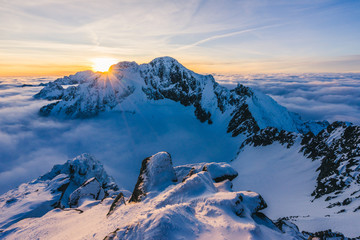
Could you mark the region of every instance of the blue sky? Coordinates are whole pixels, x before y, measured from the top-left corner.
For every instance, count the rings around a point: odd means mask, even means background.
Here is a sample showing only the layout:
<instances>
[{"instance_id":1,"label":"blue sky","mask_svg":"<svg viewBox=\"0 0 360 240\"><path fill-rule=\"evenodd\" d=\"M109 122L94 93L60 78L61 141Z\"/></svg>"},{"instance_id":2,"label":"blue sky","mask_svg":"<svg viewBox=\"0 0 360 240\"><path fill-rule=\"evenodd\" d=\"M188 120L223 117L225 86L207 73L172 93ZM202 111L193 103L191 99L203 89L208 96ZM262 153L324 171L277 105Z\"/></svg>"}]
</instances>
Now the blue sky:
<instances>
[{"instance_id":1,"label":"blue sky","mask_svg":"<svg viewBox=\"0 0 360 240\"><path fill-rule=\"evenodd\" d=\"M330 1L326 0L298 1L264 0L254 1L203 1L199 0L187 1L166 1L162 0L142 1L128 1L108 0L104 1L72 0L55 1L51 0L0 0L0 52L0 75L25 75L64 74L91 68L91 58L110 57L120 61L133 60L139 63L147 62L156 57L168 55L174 57L186 66L198 72L241 73L280 72L360 72L360 1Z\"/></svg>"}]
</instances>

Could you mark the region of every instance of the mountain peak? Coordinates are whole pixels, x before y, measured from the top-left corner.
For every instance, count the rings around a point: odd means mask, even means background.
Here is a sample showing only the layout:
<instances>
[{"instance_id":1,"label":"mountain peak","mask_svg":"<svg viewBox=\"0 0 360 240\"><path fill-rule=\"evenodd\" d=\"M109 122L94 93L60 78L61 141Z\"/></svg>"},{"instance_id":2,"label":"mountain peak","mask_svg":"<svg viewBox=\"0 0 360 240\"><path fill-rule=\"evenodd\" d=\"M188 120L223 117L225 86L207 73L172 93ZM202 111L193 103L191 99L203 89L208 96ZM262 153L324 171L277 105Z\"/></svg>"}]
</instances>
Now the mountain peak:
<instances>
[{"instance_id":1,"label":"mountain peak","mask_svg":"<svg viewBox=\"0 0 360 240\"><path fill-rule=\"evenodd\" d=\"M181 65L182 66L175 58L168 56L164 56L162 57L158 57L154 59L150 62L151 65L161 63L166 64L164 63L169 63Z\"/></svg>"},{"instance_id":2,"label":"mountain peak","mask_svg":"<svg viewBox=\"0 0 360 240\"><path fill-rule=\"evenodd\" d=\"M194 115L198 120L211 124L215 121L222 121L231 119L230 122L221 123L227 125L228 132L235 136L242 134L248 135L267 127L274 127L288 131L305 133L312 130L320 131L328 125L326 123L308 122L303 122L299 116L293 113L289 112L270 97L260 92L241 85L231 90L219 85L211 75L203 75L193 72L182 65L175 59L168 56L156 58L149 63L139 65L134 62L120 62L112 66L109 74L103 75L96 73L85 72L76 77L63 78L63 81L56 81L45 86L35 97L50 100L59 100L41 108L40 113L45 116L52 115L58 115L68 118L82 118L93 117L104 111L122 111L128 106L130 101L132 106L152 101L169 100L177 102L186 107L190 106L194 107ZM78 86L73 86L66 88L62 87L68 79L70 85L78 79ZM137 112L133 107L127 111Z\"/></svg>"}]
</instances>

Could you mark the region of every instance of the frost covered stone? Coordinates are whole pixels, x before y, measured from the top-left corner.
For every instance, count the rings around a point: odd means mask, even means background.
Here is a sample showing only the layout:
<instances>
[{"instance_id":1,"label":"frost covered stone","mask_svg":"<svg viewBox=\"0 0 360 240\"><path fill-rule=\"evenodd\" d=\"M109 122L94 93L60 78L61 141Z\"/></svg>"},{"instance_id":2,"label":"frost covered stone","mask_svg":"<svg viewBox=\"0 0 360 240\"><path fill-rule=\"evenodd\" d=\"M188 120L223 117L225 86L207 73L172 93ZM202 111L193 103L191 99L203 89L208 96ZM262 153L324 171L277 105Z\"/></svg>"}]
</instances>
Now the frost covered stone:
<instances>
[{"instance_id":1,"label":"frost covered stone","mask_svg":"<svg viewBox=\"0 0 360 240\"><path fill-rule=\"evenodd\" d=\"M165 152L160 152L156 154L143 160L139 176L131 197L129 202L139 202L148 192L153 191L160 191L177 181L177 177L173 168L171 157L169 153Z\"/></svg>"},{"instance_id":2,"label":"frost covered stone","mask_svg":"<svg viewBox=\"0 0 360 240\"><path fill-rule=\"evenodd\" d=\"M274 239L303 239L301 233L297 232L300 237L296 236L294 237L282 232L274 225L272 221L259 211L266 208L266 204L259 194L252 192L243 192L219 191L215 185L209 172L202 171L195 173L193 170L193 174L182 182L170 186L159 194L155 196L147 198L147 200L137 204L132 204L120 207L114 212L112 216L117 215L125 219L131 208L134 211L145 211L139 213L138 218L127 221L123 221L116 230L108 234L105 239L187 239Z\"/></svg>"},{"instance_id":3,"label":"frost covered stone","mask_svg":"<svg viewBox=\"0 0 360 240\"><path fill-rule=\"evenodd\" d=\"M203 170L209 172L212 178L215 182L219 182L223 181L227 179L231 181L232 180L236 177L238 176L238 174L236 170L232 168L229 164L225 163L219 163L211 162L213 163L208 163L204 165Z\"/></svg>"},{"instance_id":4,"label":"frost covered stone","mask_svg":"<svg viewBox=\"0 0 360 240\"><path fill-rule=\"evenodd\" d=\"M237 171L228 164L223 162L218 163L214 162L210 162L212 163L203 163L191 164L183 165L175 167L176 174L178 177L178 179L182 179L182 181L184 181L188 178L192 176L192 175L201 171L207 171L215 182L220 182L226 180L226 179L231 181L238 176L238 175Z\"/></svg>"},{"instance_id":5,"label":"frost covered stone","mask_svg":"<svg viewBox=\"0 0 360 240\"><path fill-rule=\"evenodd\" d=\"M89 197L95 200L103 198L105 194L110 196L116 193L118 188L112 177L109 176L104 169L102 164L92 156L88 154L83 154L61 165L55 165L50 172L28 183L21 184L18 188L11 190L0 196L0 228L10 226L24 218L33 217L40 217L47 213L55 208L59 208L76 207L79 202L85 197Z\"/></svg>"},{"instance_id":6,"label":"frost covered stone","mask_svg":"<svg viewBox=\"0 0 360 240\"><path fill-rule=\"evenodd\" d=\"M105 192L102 187L98 181L94 176L93 178L89 179L73 192L70 194L69 201L69 206L72 207L76 207L81 204L80 203L81 201L85 199L100 200L104 198L105 194Z\"/></svg>"},{"instance_id":7,"label":"frost covered stone","mask_svg":"<svg viewBox=\"0 0 360 240\"><path fill-rule=\"evenodd\" d=\"M52 170L48 173L39 178L43 180L51 179L60 174L67 174L73 183L79 186L83 184L86 181L94 177L97 179L97 180L105 190L116 189L118 188L112 177L107 174L102 164L96 158L89 154L85 153L78 156L71 160L68 160L65 164L61 165L55 165Z\"/></svg>"}]
</instances>

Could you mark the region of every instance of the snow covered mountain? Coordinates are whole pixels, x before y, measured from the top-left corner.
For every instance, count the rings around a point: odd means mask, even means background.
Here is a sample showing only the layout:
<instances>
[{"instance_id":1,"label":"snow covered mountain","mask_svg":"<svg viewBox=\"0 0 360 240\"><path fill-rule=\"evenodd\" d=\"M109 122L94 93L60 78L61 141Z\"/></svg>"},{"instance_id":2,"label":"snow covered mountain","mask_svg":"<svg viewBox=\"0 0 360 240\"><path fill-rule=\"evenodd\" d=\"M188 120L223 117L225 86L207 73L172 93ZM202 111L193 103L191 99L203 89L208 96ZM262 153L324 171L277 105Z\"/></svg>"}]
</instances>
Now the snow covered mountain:
<instances>
[{"instance_id":1,"label":"snow covered mountain","mask_svg":"<svg viewBox=\"0 0 360 240\"><path fill-rule=\"evenodd\" d=\"M195 163L190 157L185 165L173 167L170 155L166 153L155 154L142 162L139 177L132 193L124 190L119 193L118 187L104 171L102 166L98 168L106 175L93 174L92 167L82 168L77 177L71 177L74 170L70 163L54 168L51 172L30 183L9 192L1 197L0 210L7 213L2 221L4 236L21 238L25 233L37 238L45 233L66 238L75 234L77 238L138 239L145 235L148 239L177 238L183 237L201 239L213 236L217 239L232 238L232 234L257 239L307 239L312 236L324 239L346 239L340 232L350 237L360 237L360 224L357 219L360 207L360 189L359 164L360 128L344 122L311 121L305 122L296 114L279 105L269 96L240 84L230 90L218 84L211 75L202 75L192 72L170 57L156 58L151 63L138 65L134 62L121 62L111 67L108 73L85 71L49 82L34 98L52 101L40 109L40 114L64 120L75 118L92 118L108 112L118 112L139 116L146 110L147 121L156 121L149 112L160 115L176 103L177 121L181 121L181 111L187 111L198 125L212 127L239 143L239 150L233 161L225 163ZM70 226L75 221L87 221L94 227L93 231L74 233L81 225ZM252 202L263 202L259 196L251 191L261 193L269 207L252 207L239 198ZM42 226L45 221L64 222L61 227ZM31 216L42 217L37 220L20 220ZM239 209L247 214L238 216ZM83 159L94 159L84 154ZM101 166L100 162L88 165ZM34 194L39 194L40 198L33 198ZM60 233L64 227L70 230ZM220 151L226 152L228 148L224 147ZM135 125L143 122L134 120ZM67 185L61 184L64 178ZM65 209L65 212L53 208Z\"/></svg>"},{"instance_id":2,"label":"snow covered mountain","mask_svg":"<svg viewBox=\"0 0 360 240\"><path fill-rule=\"evenodd\" d=\"M260 211L268 206L258 193L247 191L233 191L231 180L237 177L237 172L227 163L203 163L173 167L170 153L160 152L143 160L138 180L131 195L121 192L116 196L112 194L103 195L98 199L91 195L99 190L95 187L86 187L98 177L105 191L116 188L111 179L102 169L101 164L88 155L82 155L60 166L55 166L52 171L36 180L14 191L8 192L5 197L14 199L12 203L5 203L19 207L23 206L20 202L37 192L37 199L41 200L40 195L44 194L51 195L63 182L55 180L67 176L72 179L71 184L92 176L97 176L85 181L79 189L74 191L68 198L71 203L74 194L82 193L82 202L78 204L77 208L72 208L56 205L51 209L44 209L43 214L33 219L25 219L16 223L9 222L11 217L7 221L7 226L0 233L0 238L11 239L146 239L250 239L305 239L315 234L307 233L301 233L295 225L286 220L281 220L275 223ZM16 214L17 207L7 208L6 215ZM28 208L39 208L37 203L28 200ZM23 197L18 195L25 187L29 189ZM341 234L328 232L327 235L342 236ZM60 187L63 193L61 197L65 198L64 187ZM96 167L84 168L85 165ZM60 182L54 188L55 182ZM82 173L86 168L87 174Z\"/></svg>"},{"instance_id":3,"label":"snow covered mountain","mask_svg":"<svg viewBox=\"0 0 360 240\"><path fill-rule=\"evenodd\" d=\"M74 118L91 117L105 111L136 111L136 105L143 102L157 101L167 99L178 102L185 106L194 106L194 114L202 122L206 122L210 124L221 119L226 119L227 130L234 136L244 133L249 134L267 127L275 127L289 131L305 133L311 131L317 133L329 124L325 122L304 122L297 114L289 112L283 107L278 104L270 97L259 92L239 84L235 89L229 90L219 85L211 75L201 75L187 69L173 58L167 57L155 58L148 64L139 65L134 62L121 62L111 67L108 73L81 72L52 82L42 89L35 97L51 100L60 100L40 108L41 115L59 115L63 117ZM64 89L61 85L78 84Z\"/></svg>"}]
</instances>

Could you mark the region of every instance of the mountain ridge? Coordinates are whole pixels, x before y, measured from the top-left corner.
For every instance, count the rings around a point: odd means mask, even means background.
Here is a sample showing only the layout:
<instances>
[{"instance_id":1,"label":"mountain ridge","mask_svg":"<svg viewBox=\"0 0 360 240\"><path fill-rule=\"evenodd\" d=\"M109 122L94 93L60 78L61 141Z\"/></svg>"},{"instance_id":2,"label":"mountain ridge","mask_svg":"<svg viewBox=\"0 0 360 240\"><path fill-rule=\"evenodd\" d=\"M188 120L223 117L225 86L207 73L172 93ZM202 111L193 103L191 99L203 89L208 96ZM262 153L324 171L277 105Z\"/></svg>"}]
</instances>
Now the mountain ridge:
<instances>
[{"instance_id":1,"label":"mountain ridge","mask_svg":"<svg viewBox=\"0 0 360 240\"><path fill-rule=\"evenodd\" d=\"M314 229L308 224L320 217L325 222L332 221L336 224L344 215L348 216L346 223L350 223L360 207L358 199L359 177L359 133L358 126L343 122L328 123L327 121L303 121L299 115L288 111L267 95L240 84L230 90L218 84L211 75L201 75L187 69L174 59L169 57L155 59L149 63L139 65L134 62L121 62L112 66L109 73L82 72L49 82L34 98L54 101L40 109L40 114L63 119L82 118L95 118L101 114L114 111L139 114L138 106L150 112L165 102L176 102L184 108L188 108L193 114L194 119L209 126L217 127L239 141L239 153L229 164L241 173L233 182L237 189L261 189L271 201L270 209L265 209L274 216L272 209L279 210L279 205L272 208L275 199L271 191L277 192L276 187L292 193L293 189L286 189L282 186L271 186L266 183L282 184L286 182L301 193L293 195L306 202L309 209L321 209L312 216L307 215L307 211L278 211L284 215L277 215L279 226L286 226L280 231L297 230L290 225L295 223L309 232L324 231L318 234L327 234L324 228ZM184 173L179 181L184 181L206 167L195 164L191 167L181 168ZM77 196L87 196L86 189L91 188L98 189L99 184L94 180L78 189L74 195L74 203L78 204ZM118 206L123 204L128 196L118 196L118 201L113 203L113 209L107 210L110 216ZM141 200L146 193L146 188L137 188L139 193L134 202ZM260 186L256 184L262 183L270 187L270 192ZM352 236L358 236L359 232L344 230L344 233L351 232ZM292 198L291 194L285 195L287 199L279 201L283 203ZM336 225L332 224L332 228L337 230ZM228 189L228 184L221 187ZM257 166L264 164L264 168ZM297 174L294 178L290 174ZM242 184L247 182L248 186Z\"/></svg>"},{"instance_id":2,"label":"mountain ridge","mask_svg":"<svg viewBox=\"0 0 360 240\"><path fill-rule=\"evenodd\" d=\"M102 112L116 110L121 111L122 105L126 103L126 98L131 97L133 102L141 101L169 99L185 106L195 106L194 114L202 122L206 122L210 124L214 121L213 116L217 114L227 115L231 119L228 124L228 131L234 136L241 134L250 134L266 127L275 127L289 131L305 133L309 131L318 132L328 125L327 121L317 122L308 122L302 121L299 115L289 112L283 107L277 104L273 99L266 95L239 84L236 88L230 90L218 84L211 75L201 75L187 69L176 60L170 57L161 57L153 60L149 63L139 65L134 62L121 62L110 67L109 74L88 72L80 72L71 76L56 80L46 86L33 97L51 100L60 100L40 108L40 113L45 116L52 115L58 115L68 118L85 118L95 116ZM71 86L65 89L61 86L73 84L78 82L78 86Z\"/></svg>"}]
</instances>

